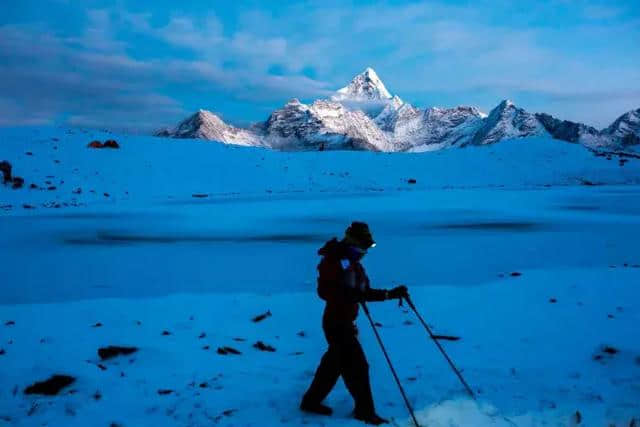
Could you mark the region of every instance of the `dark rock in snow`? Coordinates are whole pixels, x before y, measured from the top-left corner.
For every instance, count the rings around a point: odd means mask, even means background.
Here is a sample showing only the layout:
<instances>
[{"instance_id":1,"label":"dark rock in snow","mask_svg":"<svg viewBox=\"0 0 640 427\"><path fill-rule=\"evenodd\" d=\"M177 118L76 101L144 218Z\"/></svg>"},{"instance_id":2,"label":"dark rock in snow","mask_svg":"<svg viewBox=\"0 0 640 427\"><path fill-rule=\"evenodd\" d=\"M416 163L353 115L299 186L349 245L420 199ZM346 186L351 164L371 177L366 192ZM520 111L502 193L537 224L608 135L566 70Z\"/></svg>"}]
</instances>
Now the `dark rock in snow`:
<instances>
[{"instance_id":1,"label":"dark rock in snow","mask_svg":"<svg viewBox=\"0 0 640 427\"><path fill-rule=\"evenodd\" d=\"M461 338L457 336L439 335L434 335L433 338L437 340L438 340L457 341L461 339Z\"/></svg>"},{"instance_id":2,"label":"dark rock in snow","mask_svg":"<svg viewBox=\"0 0 640 427\"><path fill-rule=\"evenodd\" d=\"M197 337L200 339L202 339L206 337L206 334L207 333L203 332Z\"/></svg>"},{"instance_id":3,"label":"dark rock in snow","mask_svg":"<svg viewBox=\"0 0 640 427\"><path fill-rule=\"evenodd\" d=\"M0 164L0 172L2 172L3 176L3 183L8 184L6 183L12 182L12 168L11 164L7 161L1 161Z\"/></svg>"},{"instance_id":4,"label":"dark rock in snow","mask_svg":"<svg viewBox=\"0 0 640 427\"><path fill-rule=\"evenodd\" d=\"M410 180L409 178L407 182L410 184L416 184L417 182L417 180L412 178Z\"/></svg>"},{"instance_id":5,"label":"dark rock in snow","mask_svg":"<svg viewBox=\"0 0 640 427\"><path fill-rule=\"evenodd\" d=\"M581 411L576 411L572 416L571 418L573 422L576 425L580 424L582 421L582 416L580 412Z\"/></svg>"},{"instance_id":6,"label":"dark rock in snow","mask_svg":"<svg viewBox=\"0 0 640 427\"><path fill-rule=\"evenodd\" d=\"M28 204L23 204L23 208L26 209L35 209L35 206Z\"/></svg>"},{"instance_id":7,"label":"dark rock in snow","mask_svg":"<svg viewBox=\"0 0 640 427\"><path fill-rule=\"evenodd\" d=\"M271 317L272 315L270 311L268 311L264 313L256 316L253 318L252 319L253 322L259 322L267 318L267 317Z\"/></svg>"},{"instance_id":8,"label":"dark rock in snow","mask_svg":"<svg viewBox=\"0 0 640 427\"><path fill-rule=\"evenodd\" d=\"M104 146L101 141L93 140L95 141L91 141L87 146L89 148L103 148Z\"/></svg>"},{"instance_id":9,"label":"dark rock in snow","mask_svg":"<svg viewBox=\"0 0 640 427\"><path fill-rule=\"evenodd\" d=\"M553 304L557 302L557 299L555 298L551 298L550 297L549 302Z\"/></svg>"},{"instance_id":10,"label":"dark rock in snow","mask_svg":"<svg viewBox=\"0 0 640 427\"><path fill-rule=\"evenodd\" d=\"M24 178L16 176L14 176L12 182L12 188L14 189L18 189L23 187L24 183Z\"/></svg>"},{"instance_id":11,"label":"dark rock in snow","mask_svg":"<svg viewBox=\"0 0 640 427\"><path fill-rule=\"evenodd\" d=\"M221 355L226 355L230 354L239 355L241 354L241 352L231 347L225 346L224 347L220 347L217 349L217 353Z\"/></svg>"},{"instance_id":12,"label":"dark rock in snow","mask_svg":"<svg viewBox=\"0 0 640 427\"><path fill-rule=\"evenodd\" d=\"M15 325L15 321L11 320L5 322L5 326L13 326Z\"/></svg>"},{"instance_id":13,"label":"dark rock in snow","mask_svg":"<svg viewBox=\"0 0 640 427\"><path fill-rule=\"evenodd\" d=\"M51 396L56 395L64 388L75 382L75 378L67 375L53 375L48 379L44 381L34 383L34 384L27 387L23 392L28 395L35 394L46 395Z\"/></svg>"},{"instance_id":14,"label":"dark rock in snow","mask_svg":"<svg viewBox=\"0 0 640 427\"><path fill-rule=\"evenodd\" d=\"M512 277L518 277L522 275L522 273L518 272L513 272L509 275Z\"/></svg>"},{"instance_id":15,"label":"dark rock in snow","mask_svg":"<svg viewBox=\"0 0 640 427\"><path fill-rule=\"evenodd\" d=\"M160 395L165 395L172 394L173 392L173 390L169 389L160 389L156 392Z\"/></svg>"},{"instance_id":16,"label":"dark rock in snow","mask_svg":"<svg viewBox=\"0 0 640 427\"><path fill-rule=\"evenodd\" d=\"M34 155L32 154L34 153L27 151L29 152L25 152L25 155L30 156Z\"/></svg>"},{"instance_id":17,"label":"dark rock in snow","mask_svg":"<svg viewBox=\"0 0 640 427\"><path fill-rule=\"evenodd\" d=\"M605 346L604 348L603 346L602 352L612 355L618 354L619 350L613 347L609 346Z\"/></svg>"},{"instance_id":18,"label":"dark rock in snow","mask_svg":"<svg viewBox=\"0 0 640 427\"><path fill-rule=\"evenodd\" d=\"M171 332L170 332L166 330L165 330L160 334L163 336L167 336L171 335Z\"/></svg>"},{"instance_id":19,"label":"dark rock in snow","mask_svg":"<svg viewBox=\"0 0 640 427\"><path fill-rule=\"evenodd\" d=\"M99 322L98 322L93 325L91 326L94 328L98 328L103 326L103 324Z\"/></svg>"},{"instance_id":20,"label":"dark rock in snow","mask_svg":"<svg viewBox=\"0 0 640 427\"><path fill-rule=\"evenodd\" d=\"M6 353L6 351L4 349L0 348L0 356L3 355L7 354Z\"/></svg>"},{"instance_id":21,"label":"dark rock in snow","mask_svg":"<svg viewBox=\"0 0 640 427\"><path fill-rule=\"evenodd\" d=\"M100 348L98 350L98 354L101 360L107 360L116 357L120 355L128 355L138 351L138 348L134 347L112 346Z\"/></svg>"},{"instance_id":22,"label":"dark rock in snow","mask_svg":"<svg viewBox=\"0 0 640 427\"><path fill-rule=\"evenodd\" d=\"M191 197L196 198L207 198L208 196L208 194L202 193L196 193L191 195L193 196Z\"/></svg>"},{"instance_id":23,"label":"dark rock in snow","mask_svg":"<svg viewBox=\"0 0 640 427\"><path fill-rule=\"evenodd\" d=\"M261 351L271 352L275 352L276 350L275 348L269 345L262 342L262 341L258 341L252 346L255 348Z\"/></svg>"},{"instance_id":24,"label":"dark rock in snow","mask_svg":"<svg viewBox=\"0 0 640 427\"><path fill-rule=\"evenodd\" d=\"M106 140L103 145L103 148L107 148L118 149L120 148L120 146L117 141L110 139L111 140Z\"/></svg>"},{"instance_id":25,"label":"dark rock in snow","mask_svg":"<svg viewBox=\"0 0 640 427\"><path fill-rule=\"evenodd\" d=\"M39 188L37 184L33 183L31 183L29 187L31 189L37 189Z\"/></svg>"}]
</instances>

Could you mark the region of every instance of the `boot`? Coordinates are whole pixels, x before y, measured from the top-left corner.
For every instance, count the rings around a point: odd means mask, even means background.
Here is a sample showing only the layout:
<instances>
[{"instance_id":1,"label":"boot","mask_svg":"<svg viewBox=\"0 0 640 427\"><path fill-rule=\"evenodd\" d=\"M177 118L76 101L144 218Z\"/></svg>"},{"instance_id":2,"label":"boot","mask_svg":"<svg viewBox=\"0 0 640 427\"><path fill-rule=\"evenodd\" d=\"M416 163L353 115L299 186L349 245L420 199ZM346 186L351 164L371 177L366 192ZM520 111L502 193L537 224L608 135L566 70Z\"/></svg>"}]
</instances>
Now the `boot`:
<instances>
[{"instance_id":1,"label":"boot","mask_svg":"<svg viewBox=\"0 0 640 427\"><path fill-rule=\"evenodd\" d=\"M303 411L319 415L330 416L333 412L331 408L321 403L311 404L308 403L303 400L299 408Z\"/></svg>"},{"instance_id":2,"label":"boot","mask_svg":"<svg viewBox=\"0 0 640 427\"><path fill-rule=\"evenodd\" d=\"M365 424L374 425L388 424L389 422L388 420L381 417L374 412L375 413L367 414L361 414L355 413L354 418L358 420L363 421Z\"/></svg>"}]
</instances>

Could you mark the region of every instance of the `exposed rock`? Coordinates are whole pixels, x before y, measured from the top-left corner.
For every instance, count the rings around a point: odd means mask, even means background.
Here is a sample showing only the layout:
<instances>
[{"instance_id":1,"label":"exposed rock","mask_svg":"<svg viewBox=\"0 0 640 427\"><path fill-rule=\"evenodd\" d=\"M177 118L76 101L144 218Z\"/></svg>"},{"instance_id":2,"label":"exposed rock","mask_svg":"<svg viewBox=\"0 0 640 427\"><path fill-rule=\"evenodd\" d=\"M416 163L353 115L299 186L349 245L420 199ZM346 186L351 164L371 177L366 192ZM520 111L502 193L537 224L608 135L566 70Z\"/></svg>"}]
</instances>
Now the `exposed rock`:
<instances>
[{"instance_id":1,"label":"exposed rock","mask_svg":"<svg viewBox=\"0 0 640 427\"><path fill-rule=\"evenodd\" d=\"M120 147L120 146L117 141L113 140L114 139L110 139L105 141L102 148L106 148L119 149Z\"/></svg>"},{"instance_id":2,"label":"exposed rock","mask_svg":"<svg viewBox=\"0 0 640 427\"><path fill-rule=\"evenodd\" d=\"M24 184L24 180L22 177L14 176L12 182L12 188L14 189L18 189L22 188Z\"/></svg>"},{"instance_id":3,"label":"exposed rock","mask_svg":"<svg viewBox=\"0 0 640 427\"><path fill-rule=\"evenodd\" d=\"M99 149L104 147L103 143L99 141L95 140L93 141L92 141L86 146L89 148L94 148Z\"/></svg>"},{"instance_id":4,"label":"exposed rock","mask_svg":"<svg viewBox=\"0 0 640 427\"><path fill-rule=\"evenodd\" d=\"M112 346L100 348L98 350L98 354L101 360L107 360L116 357L120 355L128 355L138 351L138 348L134 347Z\"/></svg>"},{"instance_id":5,"label":"exposed rock","mask_svg":"<svg viewBox=\"0 0 640 427\"><path fill-rule=\"evenodd\" d=\"M172 394L173 392L173 390L169 389L160 389L156 392L160 395L165 395Z\"/></svg>"},{"instance_id":6,"label":"exposed rock","mask_svg":"<svg viewBox=\"0 0 640 427\"><path fill-rule=\"evenodd\" d=\"M27 387L23 392L28 395L35 394L46 395L51 396L56 395L64 388L75 382L75 378L71 376L65 375L54 375L45 381L37 382Z\"/></svg>"},{"instance_id":7,"label":"exposed rock","mask_svg":"<svg viewBox=\"0 0 640 427\"><path fill-rule=\"evenodd\" d=\"M264 343L262 341L258 341L252 346L255 348L261 351L271 352L275 352L276 350L274 347Z\"/></svg>"},{"instance_id":8,"label":"exposed rock","mask_svg":"<svg viewBox=\"0 0 640 427\"><path fill-rule=\"evenodd\" d=\"M1 161L0 164L0 172L2 172L3 176L3 183L6 184L12 182L12 165L7 161Z\"/></svg>"},{"instance_id":9,"label":"exposed rock","mask_svg":"<svg viewBox=\"0 0 640 427\"><path fill-rule=\"evenodd\" d=\"M264 313L256 316L253 318L252 319L253 322L259 322L267 318L272 316L272 315L270 311L268 311Z\"/></svg>"},{"instance_id":10,"label":"exposed rock","mask_svg":"<svg viewBox=\"0 0 640 427\"><path fill-rule=\"evenodd\" d=\"M225 355L230 354L239 355L242 353L241 352L234 348L227 346L223 346L225 347L220 347L217 349L217 353L221 355Z\"/></svg>"},{"instance_id":11,"label":"exposed rock","mask_svg":"<svg viewBox=\"0 0 640 427\"><path fill-rule=\"evenodd\" d=\"M437 340L455 341L459 341L461 338L457 336L439 335L434 335L433 338Z\"/></svg>"}]
</instances>

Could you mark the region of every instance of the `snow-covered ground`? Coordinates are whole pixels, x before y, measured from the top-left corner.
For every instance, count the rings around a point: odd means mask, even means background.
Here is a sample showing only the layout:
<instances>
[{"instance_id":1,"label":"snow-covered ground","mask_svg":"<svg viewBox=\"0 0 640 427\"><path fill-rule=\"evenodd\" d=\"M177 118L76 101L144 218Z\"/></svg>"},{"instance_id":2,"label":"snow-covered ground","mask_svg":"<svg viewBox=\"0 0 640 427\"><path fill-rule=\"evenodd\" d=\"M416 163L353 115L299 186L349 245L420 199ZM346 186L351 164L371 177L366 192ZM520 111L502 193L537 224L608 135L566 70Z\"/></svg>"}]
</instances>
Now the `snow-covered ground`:
<instances>
[{"instance_id":1,"label":"snow-covered ground","mask_svg":"<svg viewBox=\"0 0 640 427\"><path fill-rule=\"evenodd\" d=\"M458 342L442 342L478 395L478 404L470 400L411 312L393 302L371 304L371 310L422 426L555 425L626 426L640 416L640 288L640 161L632 158L621 166L618 158L597 157L580 146L547 139L521 139L488 146L415 154L389 154L354 152L286 153L197 141L122 136L56 128L0 129L0 159L12 162L14 174L25 178L25 189L0 188L0 416L0 425L105 426L298 425L360 425L350 418L351 400L341 382L328 399L336 414L327 419L299 413L297 406L325 347L320 327L322 303L315 295L316 249L327 239L338 234L354 219L368 221L379 244L363 261L376 287L407 283L416 304L437 333L462 337ZM361 338L370 363L374 396L380 414L408 426L407 411L365 318L358 319ZM72 375L78 380L55 397L24 396L24 388L55 373ZM108 345L132 345L141 349L132 355L100 362L96 349ZM115 138L121 149L86 149L89 140ZM259 340L276 348L275 352L261 352L252 346ZM216 350L227 345L237 349L241 355L219 355ZM250 319L269 310L273 314L257 324Z\"/></svg>"}]
</instances>

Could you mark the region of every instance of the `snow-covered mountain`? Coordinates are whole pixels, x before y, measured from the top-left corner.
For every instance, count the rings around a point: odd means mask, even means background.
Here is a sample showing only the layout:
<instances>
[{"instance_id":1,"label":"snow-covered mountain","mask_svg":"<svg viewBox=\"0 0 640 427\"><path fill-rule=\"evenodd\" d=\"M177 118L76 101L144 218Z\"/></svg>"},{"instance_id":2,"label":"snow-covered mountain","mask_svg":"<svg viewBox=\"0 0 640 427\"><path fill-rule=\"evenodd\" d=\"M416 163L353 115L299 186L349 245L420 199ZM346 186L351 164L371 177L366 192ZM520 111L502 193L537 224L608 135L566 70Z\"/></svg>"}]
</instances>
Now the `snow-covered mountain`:
<instances>
[{"instance_id":1,"label":"snow-covered mountain","mask_svg":"<svg viewBox=\"0 0 640 427\"><path fill-rule=\"evenodd\" d=\"M160 136L166 136L176 138L190 138L212 140L230 144L250 146L258 146L262 145L261 138L254 133L246 129L238 128L227 124L216 115L208 111L202 109L181 122L172 130L162 130L155 135Z\"/></svg>"},{"instance_id":2,"label":"snow-covered mountain","mask_svg":"<svg viewBox=\"0 0 640 427\"><path fill-rule=\"evenodd\" d=\"M298 99L293 99L282 108L273 112L262 128L262 137L268 145L274 148L293 150L304 149L347 149L385 151L393 151L393 147L388 140L386 136L368 116L361 111L351 111L344 107L341 103L327 100L319 100L310 105L303 104Z\"/></svg>"},{"instance_id":3,"label":"snow-covered mountain","mask_svg":"<svg viewBox=\"0 0 640 427\"><path fill-rule=\"evenodd\" d=\"M616 120L607 128L602 131L602 134L609 136L616 140L619 140L623 146L640 144L640 108L627 112Z\"/></svg>"},{"instance_id":4,"label":"snow-covered mountain","mask_svg":"<svg viewBox=\"0 0 640 427\"><path fill-rule=\"evenodd\" d=\"M496 107L491 112L483 121L482 125L475 133L470 143L481 145L494 143L504 139L508 139L531 136L541 136L547 133L545 128L535 116L536 115L527 112L521 108L516 107L510 100L504 100Z\"/></svg>"},{"instance_id":5,"label":"snow-covered mountain","mask_svg":"<svg viewBox=\"0 0 640 427\"><path fill-rule=\"evenodd\" d=\"M209 111L201 110L177 125L174 129L161 131L156 135L177 138L196 138L219 141L224 143L253 146L261 146L284 150L306 150L329 149L389 151L431 151L444 148L492 144L507 139L535 136L547 136L564 141L583 144L591 148L603 147L619 149L640 144L640 108L623 115L607 128L601 131L580 123L560 120L544 113L530 113L505 99L487 115L474 107L437 108L433 107L423 110L403 101L399 96L391 94L373 69L367 68L346 86L336 91L331 97L306 104L294 99L272 113L266 121L245 129L229 125Z\"/></svg>"},{"instance_id":6,"label":"snow-covered mountain","mask_svg":"<svg viewBox=\"0 0 640 427\"><path fill-rule=\"evenodd\" d=\"M364 72L358 75L346 86L338 90L331 98L334 101L379 101L392 99L391 95L376 73L372 68L367 68Z\"/></svg>"}]
</instances>

